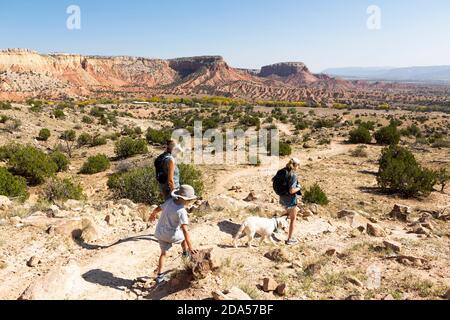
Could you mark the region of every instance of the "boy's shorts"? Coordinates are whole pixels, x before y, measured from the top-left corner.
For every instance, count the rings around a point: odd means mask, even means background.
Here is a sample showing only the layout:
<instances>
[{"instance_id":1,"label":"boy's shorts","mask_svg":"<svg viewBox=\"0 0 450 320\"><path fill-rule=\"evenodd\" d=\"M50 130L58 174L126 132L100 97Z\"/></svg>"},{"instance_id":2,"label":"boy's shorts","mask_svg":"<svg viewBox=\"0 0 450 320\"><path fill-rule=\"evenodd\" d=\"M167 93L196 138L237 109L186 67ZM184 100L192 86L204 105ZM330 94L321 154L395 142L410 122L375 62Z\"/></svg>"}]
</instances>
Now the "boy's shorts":
<instances>
[{"instance_id":1,"label":"boy's shorts","mask_svg":"<svg viewBox=\"0 0 450 320\"><path fill-rule=\"evenodd\" d=\"M177 242L173 243L168 242L160 240L158 241L161 249L162 253L166 253L168 251L172 248L174 244L176 245L180 244L185 240L181 240Z\"/></svg>"}]
</instances>

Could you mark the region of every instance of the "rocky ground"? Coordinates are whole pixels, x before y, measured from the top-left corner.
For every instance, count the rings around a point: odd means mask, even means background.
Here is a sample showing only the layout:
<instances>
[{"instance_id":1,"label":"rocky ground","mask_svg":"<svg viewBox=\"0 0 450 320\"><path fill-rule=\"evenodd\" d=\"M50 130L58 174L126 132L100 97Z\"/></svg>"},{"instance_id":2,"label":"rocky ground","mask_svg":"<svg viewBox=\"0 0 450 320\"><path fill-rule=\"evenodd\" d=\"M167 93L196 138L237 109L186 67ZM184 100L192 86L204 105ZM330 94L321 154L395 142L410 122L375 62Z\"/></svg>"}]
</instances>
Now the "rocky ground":
<instances>
[{"instance_id":1,"label":"rocky ground","mask_svg":"<svg viewBox=\"0 0 450 320\"><path fill-rule=\"evenodd\" d=\"M245 218L254 215L270 217L282 214L270 182L275 170L270 166L202 167L206 182L206 194L191 210L191 234L196 248L212 250L207 266L201 264L194 276L190 271L193 267L182 261L180 248L173 249L168 260L171 282L159 288L152 282L160 248L153 235L155 225L146 222L152 207L135 204L128 200L112 199L106 186L107 176L125 164L117 162L106 172L91 176L79 176L77 172L87 156L102 153L113 156L113 143L94 148L77 150L68 172L62 174L80 180L87 195L87 200L44 205L38 202L39 188L31 188L31 198L22 204L0 196L0 299L211 299L236 299L249 297L253 299L450 299L450 196L448 188L423 199L407 199L379 193L376 188L377 161L382 148L371 144L364 159L349 155L357 146L344 143L343 133L333 133L331 143L323 145L294 142L293 154L303 160L299 175L302 184L308 187L317 181L329 197L329 206L308 205L303 207L296 233L301 242L298 246L284 247L285 232L276 233L278 245L266 244L248 249L243 241L238 249L232 246L232 238ZM16 105L16 109L0 112L22 120L21 130L14 132L0 131L1 142L19 141L31 143L43 149L49 149L58 143L58 132L78 126L80 131L109 133L118 129L80 123L80 113L68 111L66 119L57 121L45 114L31 118L26 106ZM432 167L448 163L449 149L424 147L414 151L420 162ZM119 125L134 124L146 129L149 125L159 128L162 124L140 108L138 118L119 117ZM47 143L34 140L41 127L48 127L55 134ZM150 161L160 150L152 147L150 154L129 160L134 162ZM280 124L280 131L295 142L291 126ZM448 119L436 114L435 118L446 123Z\"/></svg>"}]
</instances>

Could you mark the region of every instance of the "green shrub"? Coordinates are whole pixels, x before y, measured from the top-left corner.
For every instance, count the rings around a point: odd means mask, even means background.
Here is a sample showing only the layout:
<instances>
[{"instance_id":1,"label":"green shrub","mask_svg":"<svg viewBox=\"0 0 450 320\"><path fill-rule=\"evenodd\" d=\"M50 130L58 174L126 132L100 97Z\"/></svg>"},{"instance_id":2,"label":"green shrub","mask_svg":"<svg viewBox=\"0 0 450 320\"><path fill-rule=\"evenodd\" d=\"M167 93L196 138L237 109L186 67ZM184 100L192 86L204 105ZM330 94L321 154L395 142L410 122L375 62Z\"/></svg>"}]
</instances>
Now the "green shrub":
<instances>
[{"instance_id":1,"label":"green shrub","mask_svg":"<svg viewBox=\"0 0 450 320\"><path fill-rule=\"evenodd\" d=\"M48 178L54 175L58 169L57 165L48 155L32 146L25 146L13 147L12 151L9 155L8 165L11 171L15 174L24 177L32 185L38 185L44 182Z\"/></svg>"},{"instance_id":2,"label":"green shrub","mask_svg":"<svg viewBox=\"0 0 450 320\"><path fill-rule=\"evenodd\" d=\"M38 136L38 140L42 141L46 141L50 138L51 134L49 129L44 128L42 129L41 129Z\"/></svg>"},{"instance_id":3,"label":"green shrub","mask_svg":"<svg viewBox=\"0 0 450 320\"><path fill-rule=\"evenodd\" d=\"M172 134L170 130L165 129L161 130L151 129L153 128L148 128L146 135L146 139L149 144L155 144L162 145L166 144L167 141L171 139Z\"/></svg>"},{"instance_id":4,"label":"green shrub","mask_svg":"<svg viewBox=\"0 0 450 320\"><path fill-rule=\"evenodd\" d=\"M57 109L53 111L53 116L57 119L65 119L65 114L63 110Z\"/></svg>"},{"instance_id":5,"label":"green shrub","mask_svg":"<svg viewBox=\"0 0 450 320\"><path fill-rule=\"evenodd\" d=\"M198 196L202 196L204 191L204 184L202 175L201 171L195 168L195 166L187 164L179 164L180 176L180 180L181 184L186 184L191 186L195 189L196 193Z\"/></svg>"},{"instance_id":6,"label":"green shrub","mask_svg":"<svg viewBox=\"0 0 450 320\"><path fill-rule=\"evenodd\" d=\"M378 130L375 134L375 138L378 144L383 145L395 145L399 143L400 141L401 136L396 126L392 125L389 125Z\"/></svg>"},{"instance_id":7,"label":"green shrub","mask_svg":"<svg viewBox=\"0 0 450 320\"><path fill-rule=\"evenodd\" d=\"M27 191L26 180L22 177L16 177L11 174L6 168L0 167L0 195L15 198L17 198L22 201L28 199L29 195Z\"/></svg>"},{"instance_id":8,"label":"green shrub","mask_svg":"<svg viewBox=\"0 0 450 320\"><path fill-rule=\"evenodd\" d=\"M357 148L350 152L353 157L357 157L364 158L368 157L367 148L366 146L358 146Z\"/></svg>"},{"instance_id":9,"label":"green shrub","mask_svg":"<svg viewBox=\"0 0 450 320\"><path fill-rule=\"evenodd\" d=\"M91 145L92 141L92 136L90 134L86 133L81 133L78 138L77 140L78 146L83 147L81 146L86 146Z\"/></svg>"},{"instance_id":10,"label":"green shrub","mask_svg":"<svg viewBox=\"0 0 450 320\"><path fill-rule=\"evenodd\" d=\"M90 157L88 159L83 165L80 171L80 173L85 174L94 174L98 173L103 172L110 168L110 162L107 156L102 154L96 156Z\"/></svg>"},{"instance_id":11,"label":"green shrub","mask_svg":"<svg viewBox=\"0 0 450 320\"><path fill-rule=\"evenodd\" d=\"M0 110L11 110L12 108L12 107L11 103L7 102L0 102Z\"/></svg>"},{"instance_id":12,"label":"green shrub","mask_svg":"<svg viewBox=\"0 0 450 320\"><path fill-rule=\"evenodd\" d=\"M14 143L10 143L10 144L0 147L0 161L5 161L10 160L12 156L22 148L22 146L18 144Z\"/></svg>"},{"instance_id":13,"label":"green shrub","mask_svg":"<svg viewBox=\"0 0 450 320\"><path fill-rule=\"evenodd\" d=\"M83 190L80 184L72 182L70 179L51 178L44 187L42 193L46 201L53 202L57 201L78 200L83 200L85 197L83 193Z\"/></svg>"},{"instance_id":14,"label":"green shrub","mask_svg":"<svg viewBox=\"0 0 450 320\"><path fill-rule=\"evenodd\" d=\"M401 134L408 137L414 136L412 137L420 138L422 135L422 133L419 127L415 125L410 125L405 129L401 131Z\"/></svg>"},{"instance_id":15,"label":"green shrub","mask_svg":"<svg viewBox=\"0 0 450 320\"><path fill-rule=\"evenodd\" d=\"M418 163L412 153L408 150L400 146L392 145L392 146L385 148L379 161L378 183L383 191L393 193L399 193L406 197L411 197L421 195L429 195L433 190L433 188L436 183L436 174L430 170L422 168Z\"/></svg>"},{"instance_id":16,"label":"green shrub","mask_svg":"<svg viewBox=\"0 0 450 320\"><path fill-rule=\"evenodd\" d=\"M159 185L156 179L154 166L149 167L133 169L127 172L114 174L108 179L108 187L112 190L115 197L119 199L125 198L129 199L136 203L159 204L162 202L160 195ZM182 184L188 184L193 186L199 196L203 195L204 186L201 172L193 167L192 165L182 165L179 166L180 170L180 180Z\"/></svg>"},{"instance_id":17,"label":"green shrub","mask_svg":"<svg viewBox=\"0 0 450 320\"><path fill-rule=\"evenodd\" d=\"M84 117L83 115L82 121L83 123L88 124L92 124L94 123L94 119L93 119L90 117L85 115Z\"/></svg>"},{"instance_id":18,"label":"green shrub","mask_svg":"<svg viewBox=\"0 0 450 320\"><path fill-rule=\"evenodd\" d=\"M109 188L113 191L114 196L119 199L125 198L131 200L136 203L146 203L152 205L161 203L159 185L156 180L155 171L153 167L148 167L146 168L141 168L133 169L127 172L115 174L110 177L107 184Z\"/></svg>"},{"instance_id":19,"label":"green shrub","mask_svg":"<svg viewBox=\"0 0 450 320\"><path fill-rule=\"evenodd\" d=\"M141 139L133 139L129 137L125 137L116 142L115 148L115 152L118 159L123 159L136 155L140 154L144 154L148 152L148 149L146 141Z\"/></svg>"},{"instance_id":20,"label":"green shrub","mask_svg":"<svg viewBox=\"0 0 450 320\"><path fill-rule=\"evenodd\" d=\"M51 161L52 160L57 166L57 172L64 172L68 170L70 163L69 159L62 153L62 152L56 151L50 154Z\"/></svg>"},{"instance_id":21,"label":"green shrub","mask_svg":"<svg viewBox=\"0 0 450 320\"><path fill-rule=\"evenodd\" d=\"M322 205L328 205L329 203L328 197L318 184L316 183L309 189L305 190L303 196L303 201L306 203L310 203Z\"/></svg>"},{"instance_id":22,"label":"green shrub","mask_svg":"<svg viewBox=\"0 0 450 320\"><path fill-rule=\"evenodd\" d=\"M59 138L65 142L67 152L70 158L72 158L72 156L74 144L76 140L76 132L73 130L65 130Z\"/></svg>"},{"instance_id":23,"label":"green shrub","mask_svg":"<svg viewBox=\"0 0 450 320\"><path fill-rule=\"evenodd\" d=\"M95 147L105 145L107 144L107 138L104 136L96 135L92 137L91 147Z\"/></svg>"},{"instance_id":24,"label":"green shrub","mask_svg":"<svg viewBox=\"0 0 450 320\"><path fill-rule=\"evenodd\" d=\"M439 138L439 139L434 140L433 144L432 142L432 147L435 148L450 148L450 139Z\"/></svg>"},{"instance_id":25,"label":"green shrub","mask_svg":"<svg viewBox=\"0 0 450 320\"><path fill-rule=\"evenodd\" d=\"M279 154L281 157L290 156L292 153L292 149L290 145L288 143L280 141L279 146Z\"/></svg>"},{"instance_id":26,"label":"green shrub","mask_svg":"<svg viewBox=\"0 0 450 320\"><path fill-rule=\"evenodd\" d=\"M372 140L372 137L370 132L367 128L363 126L359 126L358 128L351 131L349 135L349 142L355 144L370 144Z\"/></svg>"},{"instance_id":27,"label":"green shrub","mask_svg":"<svg viewBox=\"0 0 450 320\"><path fill-rule=\"evenodd\" d=\"M11 120L9 119L11 118L6 115L0 115L0 123L3 124L7 122L9 120Z\"/></svg>"}]
</instances>

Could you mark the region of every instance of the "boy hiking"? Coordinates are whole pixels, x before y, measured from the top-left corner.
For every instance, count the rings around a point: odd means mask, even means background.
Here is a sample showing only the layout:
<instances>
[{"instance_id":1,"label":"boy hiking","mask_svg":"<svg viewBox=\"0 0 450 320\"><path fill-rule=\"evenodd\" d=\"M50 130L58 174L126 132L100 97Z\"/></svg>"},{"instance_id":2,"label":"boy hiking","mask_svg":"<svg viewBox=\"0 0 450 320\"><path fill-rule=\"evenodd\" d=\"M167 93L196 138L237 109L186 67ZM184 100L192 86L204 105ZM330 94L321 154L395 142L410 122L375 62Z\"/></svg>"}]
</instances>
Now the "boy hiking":
<instances>
[{"instance_id":1,"label":"boy hiking","mask_svg":"<svg viewBox=\"0 0 450 320\"><path fill-rule=\"evenodd\" d=\"M288 236L286 243L288 245L297 245L299 241L293 238L293 234L295 230L295 225L297 217L299 211L298 206L299 199L298 198L301 194L301 189L296 172L300 165L300 160L293 158L289 162L284 169L280 170L273 179L273 186L275 191L280 197L280 204L285 208L290 219L290 226Z\"/></svg>"},{"instance_id":2,"label":"boy hiking","mask_svg":"<svg viewBox=\"0 0 450 320\"><path fill-rule=\"evenodd\" d=\"M155 236L158 240L160 245L161 251L157 273L156 283L159 284L169 281L163 271L164 265L167 253L171 249L174 244L180 244L183 250L183 257L190 258L191 254L196 252L193 248L188 229L189 220L187 211L185 208L190 202L197 199L194 188L188 185L182 185L178 191L172 192L171 197L162 205L154 210L150 217L150 221L155 221L159 213L161 213L155 232Z\"/></svg>"},{"instance_id":3,"label":"boy hiking","mask_svg":"<svg viewBox=\"0 0 450 320\"><path fill-rule=\"evenodd\" d=\"M169 140L166 144L166 151L162 154L155 160L156 178L158 181L160 188L160 193L164 200L168 200L170 197L172 192L180 188L180 172L175 160L177 154L181 152L181 148L177 145L175 141Z\"/></svg>"}]
</instances>

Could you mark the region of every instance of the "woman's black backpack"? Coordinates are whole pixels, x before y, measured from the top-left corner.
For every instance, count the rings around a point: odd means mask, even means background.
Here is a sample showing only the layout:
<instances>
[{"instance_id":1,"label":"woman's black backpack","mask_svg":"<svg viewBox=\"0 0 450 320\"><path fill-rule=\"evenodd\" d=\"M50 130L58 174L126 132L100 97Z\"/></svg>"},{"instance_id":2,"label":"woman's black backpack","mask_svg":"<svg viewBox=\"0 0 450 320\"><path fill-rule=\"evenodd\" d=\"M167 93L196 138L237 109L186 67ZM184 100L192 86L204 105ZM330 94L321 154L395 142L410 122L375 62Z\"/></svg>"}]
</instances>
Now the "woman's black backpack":
<instances>
[{"instance_id":1,"label":"woman's black backpack","mask_svg":"<svg viewBox=\"0 0 450 320\"><path fill-rule=\"evenodd\" d=\"M167 168L165 168L166 164L166 160L170 157L171 153L166 152L162 154L156 159L154 164L155 168L156 177L157 181L161 184L165 184L169 181L168 180Z\"/></svg>"},{"instance_id":2,"label":"woman's black backpack","mask_svg":"<svg viewBox=\"0 0 450 320\"><path fill-rule=\"evenodd\" d=\"M286 169L279 170L274 178L272 179L273 183L273 188L275 192L278 196L282 196L289 195L290 184L290 180L291 176L290 177L290 172L285 168Z\"/></svg>"}]
</instances>

